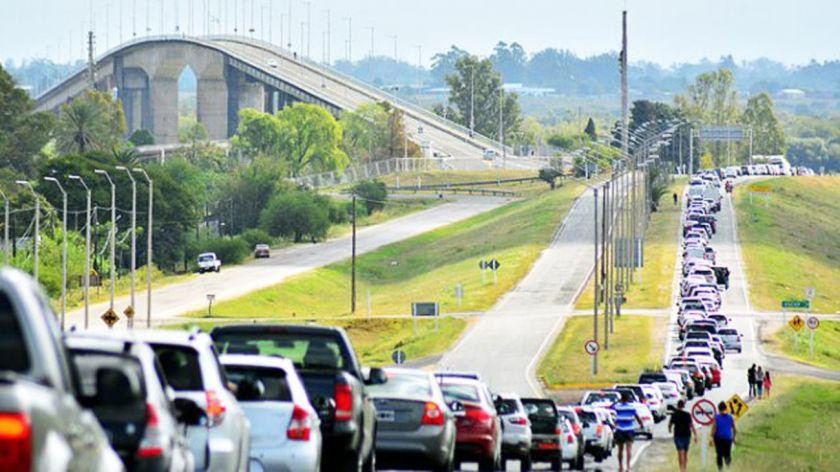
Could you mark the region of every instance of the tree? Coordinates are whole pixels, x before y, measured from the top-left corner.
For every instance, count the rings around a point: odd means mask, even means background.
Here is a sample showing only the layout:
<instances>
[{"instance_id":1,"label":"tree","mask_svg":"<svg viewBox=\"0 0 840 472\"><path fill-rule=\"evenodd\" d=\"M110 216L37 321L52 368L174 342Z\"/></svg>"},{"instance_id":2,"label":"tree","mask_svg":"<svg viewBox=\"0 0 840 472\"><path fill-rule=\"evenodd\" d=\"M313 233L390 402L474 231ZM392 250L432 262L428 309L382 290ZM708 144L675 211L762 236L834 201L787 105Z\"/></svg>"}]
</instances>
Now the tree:
<instances>
[{"instance_id":1,"label":"tree","mask_svg":"<svg viewBox=\"0 0 840 472\"><path fill-rule=\"evenodd\" d=\"M326 198L307 191L296 190L276 193L260 216L260 222L263 229L273 236L292 237L295 242L301 242L304 237L309 237L313 242L324 237L329 227L329 202Z\"/></svg>"},{"instance_id":2,"label":"tree","mask_svg":"<svg viewBox=\"0 0 840 472\"><path fill-rule=\"evenodd\" d=\"M380 103L368 103L360 106L354 110L345 112L342 117L344 148L353 160L368 162L373 161L378 154L381 158L383 151L388 147L389 115Z\"/></svg>"},{"instance_id":3,"label":"tree","mask_svg":"<svg viewBox=\"0 0 840 472\"><path fill-rule=\"evenodd\" d=\"M233 139L233 146L247 155L254 157L261 156L277 156L282 134L282 126L278 117L270 113L261 112L252 108L246 108L239 111L239 121L236 135Z\"/></svg>"},{"instance_id":4,"label":"tree","mask_svg":"<svg viewBox=\"0 0 840 472\"><path fill-rule=\"evenodd\" d=\"M182 136L179 137L179 141L183 143L188 143L190 146L190 150L189 154L190 160L195 161L197 155L199 143L206 140L208 135L206 129L202 123L196 121L192 123L183 130Z\"/></svg>"},{"instance_id":5,"label":"tree","mask_svg":"<svg viewBox=\"0 0 840 472\"><path fill-rule=\"evenodd\" d=\"M33 103L25 90L18 88L12 78L4 69L0 66L0 166L12 168L16 171L27 176L31 175L37 163L39 153L49 140L54 124L54 119L52 114L40 112L33 113Z\"/></svg>"},{"instance_id":6,"label":"tree","mask_svg":"<svg viewBox=\"0 0 840 472\"><path fill-rule=\"evenodd\" d=\"M730 69L720 69L716 71L700 74L684 93L676 96L675 103L682 113L690 119L703 123L717 125L731 124L735 122L737 117L737 92L734 87L734 76Z\"/></svg>"},{"instance_id":7,"label":"tree","mask_svg":"<svg viewBox=\"0 0 840 472\"><path fill-rule=\"evenodd\" d=\"M388 194L386 186L383 181L375 180L364 180L353 186L352 193L358 197L366 207L368 215L384 208L385 203Z\"/></svg>"},{"instance_id":8,"label":"tree","mask_svg":"<svg viewBox=\"0 0 840 472\"><path fill-rule=\"evenodd\" d=\"M749 98L745 110L738 121L746 128L751 128L753 132L753 150L754 154L772 155L783 154L785 150L785 137L784 132L774 111L773 101L767 93L760 93Z\"/></svg>"},{"instance_id":9,"label":"tree","mask_svg":"<svg viewBox=\"0 0 840 472\"><path fill-rule=\"evenodd\" d=\"M539 178L549 184L553 191L556 187L556 179L562 175L562 173L553 168L548 167L540 169L538 174Z\"/></svg>"},{"instance_id":10,"label":"tree","mask_svg":"<svg viewBox=\"0 0 840 472\"><path fill-rule=\"evenodd\" d=\"M465 51L453 45L448 52L435 54L432 58L431 72L432 80L437 84L445 84L447 77L455 73L455 65L459 59L469 54Z\"/></svg>"},{"instance_id":11,"label":"tree","mask_svg":"<svg viewBox=\"0 0 840 472\"><path fill-rule=\"evenodd\" d=\"M135 146L143 146L150 145L154 144L154 137L152 133L148 130L144 129L136 129L131 135L128 140L130 142Z\"/></svg>"},{"instance_id":12,"label":"tree","mask_svg":"<svg viewBox=\"0 0 840 472\"><path fill-rule=\"evenodd\" d=\"M103 151L110 151L121 144L127 128L121 102L115 100L108 93L95 91L87 91L81 96L62 106L56 131L56 143L58 151L63 154L82 153L94 150Z\"/></svg>"},{"instance_id":13,"label":"tree","mask_svg":"<svg viewBox=\"0 0 840 472\"><path fill-rule=\"evenodd\" d=\"M596 126L594 120L590 117L584 130L584 134L585 133L589 136L592 141L597 141L597 135Z\"/></svg>"},{"instance_id":14,"label":"tree","mask_svg":"<svg viewBox=\"0 0 840 472\"><path fill-rule=\"evenodd\" d=\"M700 166L702 170L707 170L715 168L715 162L714 158L712 154L707 152L700 156Z\"/></svg>"},{"instance_id":15,"label":"tree","mask_svg":"<svg viewBox=\"0 0 840 472\"><path fill-rule=\"evenodd\" d=\"M349 158L340 147L342 139L342 128L338 121L324 108L317 105L297 102L277 112L276 116L280 123L279 154L288 163L290 174L295 177L300 175L304 172L316 173L336 170L341 171L349 164Z\"/></svg>"},{"instance_id":16,"label":"tree","mask_svg":"<svg viewBox=\"0 0 840 472\"><path fill-rule=\"evenodd\" d=\"M645 100L637 100L632 103L630 114L630 129L634 130L644 123L662 120L669 120L679 116L679 112L668 104L661 102Z\"/></svg>"},{"instance_id":17,"label":"tree","mask_svg":"<svg viewBox=\"0 0 840 472\"><path fill-rule=\"evenodd\" d=\"M511 82L522 82L526 77L528 61L527 56L523 48L520 44L515 42L509 45L503 41L499 41L495 47L494 52L490 59L496 69L500 71L506 81Z\"/></svg>"},{"instance_id":18,"label":"tree","mask_svg":"<svg viewBox=\"0 0 840 472\"><path fill-rule=\"evenodd\" d=\"M499 140L499 120L500 102L502 105L503 129L506 136L514 135L518 131L521 120L517 94L503 92L500 74L493 69L490 59L479 60L476 56L462 56L455 64L456 71L446 79L450 89L449 102L456 107L458 112L454 118L465 127L469 127L474 119L474 132Z\"/></svg>"}]
</instances>

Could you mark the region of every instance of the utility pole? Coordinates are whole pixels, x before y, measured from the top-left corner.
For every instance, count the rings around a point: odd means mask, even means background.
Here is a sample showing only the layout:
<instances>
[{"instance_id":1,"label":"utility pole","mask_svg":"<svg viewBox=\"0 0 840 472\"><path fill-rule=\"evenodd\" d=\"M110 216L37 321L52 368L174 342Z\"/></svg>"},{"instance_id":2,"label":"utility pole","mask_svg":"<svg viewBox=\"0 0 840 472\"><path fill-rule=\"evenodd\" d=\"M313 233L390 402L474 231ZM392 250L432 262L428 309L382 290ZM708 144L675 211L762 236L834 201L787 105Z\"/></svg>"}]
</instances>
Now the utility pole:
<instances>
[{"instance_id":1,"label":"utility pole","mask_svg":"<svg viewBox=\"0 0 840 472\"><path fill-rule=\"evenodd\" d=\"M375 37L374 32L374 28L375 27L371 26L367 28L370 30L371 34L371 38L370 53L369 58L373 58L375 53L374 44L374 39Z\"/></svg>"},{"instance_id":2,"label":"utility pole","mask_svg":"<svg viewBox=\"0 0 840 472\"><path fill-rule=\"evenodd\" d=\"M353 193L351 211L352 221L351 253L351 313L355 313L356 309L356 195Z\"/></svg>"},{"instance_id":3,"label":"utility pole","mask_svg":"<svg viewBox=\"0 0 840 472\"><path fill-rule=\"evenodd\" d=\"M61 299L61 312L60 317L62 330L65 326L66 306L67 270L67 194L57 178L49 176L45 176L43 180L52 182L57 186L62 196L62 209L63 213L62 224L62 236L63 240L62 245L62 276Z\"/></svg>"},{"instance_id":4,"label":"utility pole","mask_svg":"<svg viewBox=\"0 0 840 472\"><path fill-rule=\"evenodd\" d=\"M9 200L6 194L0 189L0 195L4 200L4 242L3 246L4 258L4 265L9 266L9 244L10 204Z\"/></svg>"},{"instance_id":5,"label":"utility pole","mask_svg":"<svg viewBox=\"0 0 840 472\"><path fill-rule=\"evenodd\" d=\"M629 156L629 104L627 70L628 65L627 34L627 10L622 11L622 46L620 58L621 106L621 120L622 118L621 138L622 152L625 156Z\"/></svg>"},{"instance_id":6,"label":"utility pole","mask_svg":"<svg viewBox=\"0 0 840 472\"><path fill-rule=\"evenodd\" d=\"M472 137L474 130L474 84L475 66L472 66L470 73L470 116L470 137Z\"/></svg>"},{"instance_id":7,"label":"utility pole","mask_svg":"<svg viewBox=\"0 0 840 472\"><path fill-rule=\"evenodd\" d=\"M331 65L331 10L327 8L326 13L327 24L326 43L326 63Z\"/></svg>"},{"instance_id":8,"label":"utility pole","mask_svg":"<svg viewBox=\"0 0 840 472\"><path fill-rule=\"evenodd\" d=\"M147 328L151 328L152 293L152 281L151 277L152 271L152 259L153 253L152 249L153 221L153 181L148 175L144 169L135 167L131 171L141 173L146 179L148 186L148 208L147 213L148 219L146 231L147 238L146 263L147 300Z\"/></svg>"},{"instance_id":9,"label":"utility pole","mask_svg":"<svg viewBox=\"0 0 840 472\"><path fill-rule=\"evenodd\" d=\"M96 84L96 75L94 57L94 35L93 31L88 31L88 84L89 90L95 90Z\"/></svg>"},{"instance_id":10,"label":"utility pole","mask_svg":"<svg viewBox=\"0 0 840 472\"><path fill-rule=\"evenodd\" d=\"M124 166L117 166L116 169L125 171L131 183L132 198L131 203L131 263L130 276L131 280L130 285L130 307L133 312L136 306L135 299L136 267L136 183L131 170ZM134 314L130 317L128 317L127 324L129 328L133 328L134 324Z\"/></svg>"},{"instance_id":11,"label":"utility pole","mask_svg":"<svg viewBox=\"0 0 840 472\"><path fill-rule=\"evenodd\" d=\"M593 339L597 344L598 336L598 316L599 294L598 261L598 189L593 187L594 203L594 220L593 229L594 233L593 244L594 271L593 269L594 285L593 312ZM596 376L598 372L598 353L596 352L592 357L592 377Z\"/></svg>"},{"instance_id":12,"label":"utility pole","mask_svg":"<svg viewBox=\"0 0 840 472\"><path fill-rule=\"evenodd\" d=\"M39 270L39 241L40 219L40 199L30 182L23 180L16 180L17 184L27 187L31 192L35 200L35 208L34 221L35 223L33 243L34 253L34 258L33 275L36 282L38 282Z\"/></svg>"},{"instance_id":13,"label":"utility pole","mask_svg":"<svg viewBox=\"0 0 840 472\"><path fill-rule=\"evenodd\" d=\"M398 60L398 51L397 44L398 36L396 35L390 35L387 37L393 40L394 50L393 58L396 63Z\"/></svg>"},{"instance_id":14,"label":"utility pole","mask_svg":"<svg viewBox=\"0 0 840 472\"><path fill-rule=\"evenodd\" d=\"M603 288L601 291L603 294L602 298L604 303L604 348L608 349L608 341L609 311L608 307L609 303L609 298L607 293L609 281L607 270L607 241L608 209L608 195L610 188L610 181L604 184L602 195L602 214L601 223L602 227L601 236L601 277Z\"/></svg>"},{"instance_id":15,"label":"utility pole","mask_svg":"<svg viewBox=\"0 0 840 472\"><path fill-rule=\"evenodd\" d=\"M347 50L347 61L352 63L352 17L346 17L344 18L348 23L348 29Z\"/></svg>"},{"instance_id":16,"label":"utility pole","mask_svg":"<svg viewBox=\"0 0 840 472\"><path fill-rule=\"evenodd\" d=\"M693 128L689 128L689 145L688 168L688 174L689 180L693 175L693 150L694 132Z\"/></svg>"},{"instance_id":17,"label":"utility pole","mask_svg":"<svg viewBox=\"0 0 840 472\"><path fill-rule=\"evenodd\" d=\"M115 185L108 172L102 169L94 169L96 174L104 175L110 184L111 190L111 225L109 237L110 253L110 297L109 306L112 311L114 307L115 277L116 270L115 263L115 246L116 224L116 218Z\"/></svg>"}]
</instances>

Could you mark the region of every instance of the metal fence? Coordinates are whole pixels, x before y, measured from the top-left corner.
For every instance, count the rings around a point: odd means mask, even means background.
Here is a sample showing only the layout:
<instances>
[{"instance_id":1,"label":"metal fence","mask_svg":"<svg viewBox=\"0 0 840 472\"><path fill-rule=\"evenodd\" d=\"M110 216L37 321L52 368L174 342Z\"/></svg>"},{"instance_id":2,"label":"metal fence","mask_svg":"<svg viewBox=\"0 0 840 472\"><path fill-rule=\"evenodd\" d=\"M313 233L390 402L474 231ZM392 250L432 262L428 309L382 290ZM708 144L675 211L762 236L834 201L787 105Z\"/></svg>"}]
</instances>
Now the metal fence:
<instances>
[{"instance_id":1,"label":"metal fence","mask_svg":"<svg viewBox=\"0 0 840 472\"><path fill-rule=\"evenodd\" d=\"M327 187L331 186L354 183L362 180L378 178L387 175L401 173L424 172L438 170L448 170L453 168L449 159L441 158L391 158L348 167L341 171L334 171L303 176L293 179L296 183L313 188Z\"/></svg>"}]
</instances>

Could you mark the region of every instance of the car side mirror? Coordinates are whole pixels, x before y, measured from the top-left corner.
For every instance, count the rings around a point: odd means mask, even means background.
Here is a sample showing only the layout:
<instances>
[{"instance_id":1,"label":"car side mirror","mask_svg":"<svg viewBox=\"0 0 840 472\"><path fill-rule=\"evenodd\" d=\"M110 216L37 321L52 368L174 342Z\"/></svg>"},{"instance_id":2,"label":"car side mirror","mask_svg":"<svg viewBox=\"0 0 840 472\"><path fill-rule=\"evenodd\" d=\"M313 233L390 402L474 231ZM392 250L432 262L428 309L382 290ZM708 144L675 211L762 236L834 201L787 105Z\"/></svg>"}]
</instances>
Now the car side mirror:
<instances>
[{"instance_id":1,"label":"car side mirror","mask_svg":"<svg viewBox=\"0 0 840 472\"><path fill-rule=\"evenodd\" d=\"M383 384L387 382L387 377L383 369L376 367L371 367L367 379L365 383L368 385L379 385Z\"/></svg>"},{"instance_id":2,"label":"car side mirror","mask_svg":"<svg viewBox=\"0 0 840 472\"><path fill-rule=\"evenodd\" d=\"M179 423L191 426L200 425L206 417L206 413L197 403L192 400L184 398L177 398L173 403L176 414L176 419Z\"/></svg>"}]
</instances>

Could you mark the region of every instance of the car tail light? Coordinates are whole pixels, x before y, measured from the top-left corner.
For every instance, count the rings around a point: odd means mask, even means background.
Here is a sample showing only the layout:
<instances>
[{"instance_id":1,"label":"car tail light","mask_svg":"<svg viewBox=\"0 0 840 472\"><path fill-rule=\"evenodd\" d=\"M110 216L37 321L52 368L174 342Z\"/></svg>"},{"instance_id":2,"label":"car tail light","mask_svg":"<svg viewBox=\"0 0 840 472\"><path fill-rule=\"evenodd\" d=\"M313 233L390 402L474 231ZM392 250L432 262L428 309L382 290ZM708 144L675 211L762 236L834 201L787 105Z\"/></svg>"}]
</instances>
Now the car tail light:
<instances>
[{"instance_id":1,"label":"car tail light","mask_svg":"<svg viewBox=\"0 0 840 472\"><path fill-rule=\"evenodd\" d=\"M0 413L0 464L3 464L5 470L28 470L31 468L32 456L32 432L30 423L28 417L22 413Z\"/></svg>"},{"instance_id":2,"label":"car tail light","mask_svg":"<svg viewBox=\"0 0 840 472\"><path fill-rule=\"evenodd\" d=\"M567 443L570 444L574 443L574 434L573 436L570 432L567 436Z\"/></svg>"},{"instance_id":3,"label":"car tail light","mask_svg":"<svg viewBox=\"0 0 840 472\"><path fill-rule=\"evenodd\" d=\"M509 423L518 425L523 426L527 425L528 423L527 419L523 417L516 416L508 419Z\"/></svg>"},{"instance_id":4,"label":"car tail light","mask_svg":"<svg viewBox=\"0 0 840 472\"><path fill-rule=\"evenodd\" d=\"M426 402L425 404L423 416L421 420L421 424L426 425L434 425L438 426L444 424L444 415L440 408L436 403L432 402Z\"/></svg>"},{"instance_id":5,"label":"car tail light","mask_svg":"<svg viewBox=\"0 0 840 472\"><path fill-rule=\"evenodd\" d=\"M292 416L287 429L287 438L291 440L302 441L308 441L311 435L312 419L309 413L304 409L298 405L294 405Z\"/></svg>"},{"instance_id":6,"label":"car tail light","mask_svg":"<svg viewBox=\"0 0 840 472\"><path fill-rule=\"evenodd\" d=\"M596 430L595 432L597 437L599 437L602 435L603 431L603 425L600 424L596 426Z\"/></svg>"},{"instance_id":7,"label":"car tail light","mask_svg":"<svg viewBox=\"0 0 840 472\"><path fill-rule=\"evenodd\" d=\"M334 416L336 421L349 421L352 419L353 409L353 395L352 388L349 384L343 383L337 383L334 388L335 410Z\"/></svg>"},{"instance_id":8,"label":"car tail light","mask_svg":"<svg viewBox=\"0 0 840 472\"><path fill-rule=\"evenodd\" d=\"M213 390L206 390L206 410L208 421L210 427L218 426L223 421L226 408L222 403L217 393Z\"/></svg>"},{"instance_id":9,"label":"car tail light","mask_svg":"<svg viewBox=\"0 0 840 472\"><path fill-rule=\"evenodd\" d=\"M573 431L574 429L575 434L580 434L581 428L579 424L577 423L576 422L573 426Z\"/></svg>"},{"instance_id":10,"label":"car tail light","mask_svg":"<svg viewBox=\"0 0 840 472\"><path fill-rule=\"evenodd\" d=\"M138 448L137 455L140 458L148 458L163 456L163 439L159 427L159 418L154 406L150 403L146 403L146 426L143 437Z\"/></svg>"},{"instance_id":11,"label":"car tail light","mask_svg":"<svg viewBox=\"0 0 840 472\"><path fill-rule=\"evenodd\" d=\"M489 425L492 421L492 415L486 410L479 406L475 406L467 405L465 415L470 419L480 424L485 424Z\"/></svg>"},{"instance_id":12,"label":"car tail light","mask_svg":"<svg viewBox=\"0 0 840 472\"><path fill-rule=\"evenodd\" d=\"M557 435L561 435L563 431L562 430L560 427L556 427L555 430L555 434Z\"/></svg>"}]
</instances>

